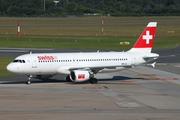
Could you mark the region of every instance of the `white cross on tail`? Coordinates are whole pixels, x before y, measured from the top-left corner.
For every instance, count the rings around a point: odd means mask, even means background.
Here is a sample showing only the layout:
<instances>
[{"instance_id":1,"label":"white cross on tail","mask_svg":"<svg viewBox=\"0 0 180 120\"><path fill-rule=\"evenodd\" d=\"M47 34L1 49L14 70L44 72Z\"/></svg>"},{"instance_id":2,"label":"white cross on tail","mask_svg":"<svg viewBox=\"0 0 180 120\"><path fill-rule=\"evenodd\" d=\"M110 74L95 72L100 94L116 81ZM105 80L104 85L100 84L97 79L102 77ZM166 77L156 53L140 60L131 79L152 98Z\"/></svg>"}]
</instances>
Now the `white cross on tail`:
<instances>
[{"instance_id":1,"label":"white cross on tail","mask_svg":"<svg viewBox=\"0 0 180 120\"><path fill-rule=\"evenodd\" d=\"M150 40L153 38L152 34L151 36L149 31L146 31L146 35L143 35L143 40L146 40L146 44L149 44Z\"/></svg>"}]
</instances>

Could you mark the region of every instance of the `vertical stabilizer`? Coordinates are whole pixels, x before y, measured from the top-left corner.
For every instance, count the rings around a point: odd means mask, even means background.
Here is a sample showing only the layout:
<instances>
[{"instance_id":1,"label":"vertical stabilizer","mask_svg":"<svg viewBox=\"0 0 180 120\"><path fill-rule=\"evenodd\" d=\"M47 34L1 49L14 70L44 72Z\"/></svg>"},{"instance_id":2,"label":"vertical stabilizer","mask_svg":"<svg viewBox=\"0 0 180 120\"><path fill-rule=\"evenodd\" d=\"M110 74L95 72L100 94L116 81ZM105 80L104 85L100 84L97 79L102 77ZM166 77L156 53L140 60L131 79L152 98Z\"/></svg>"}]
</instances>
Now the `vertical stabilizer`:
<instances>
[{"instance_id":1,"label":"vertical stabilizer","mask_svg":"<svg viewBox=\"0 0 180 120\"><path fill-rule=\"evenodd\" d=\"M157 23L158 22L150 22L146 27L139 37L135 44L134 44L133 48L132 48L127 52L140 52L147 53L151 53L152 48L154 40L155 34Z\"/></svg>"}]
</instances>

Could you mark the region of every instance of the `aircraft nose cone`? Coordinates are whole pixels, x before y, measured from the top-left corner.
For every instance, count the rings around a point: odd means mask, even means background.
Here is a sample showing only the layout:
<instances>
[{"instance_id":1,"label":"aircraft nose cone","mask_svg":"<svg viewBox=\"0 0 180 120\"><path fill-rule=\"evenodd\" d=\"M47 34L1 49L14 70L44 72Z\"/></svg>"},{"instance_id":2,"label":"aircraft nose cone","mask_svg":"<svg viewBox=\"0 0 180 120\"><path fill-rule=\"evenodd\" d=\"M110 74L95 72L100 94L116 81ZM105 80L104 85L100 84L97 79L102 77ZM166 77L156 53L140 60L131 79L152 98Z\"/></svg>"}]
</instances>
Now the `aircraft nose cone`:
<instances>
[{"instance_id":1,"label":"aircraft nose cone","mask_svg":"<svg viewBox=\"0 0 180 120\"><path fill-rule=\"evenodd\" d=\"M15 71L14 72L14 67L10 64L8 65L7 65L6 69L10 72L14 73Z\"/></svg>"},{"instance_id":2,"label":"aircraft nose cone","mask_svg":"<svg viewBox=\"0 0 180 120\"><path fill-rule=\"evenodd\" d=\"M8 64L6 67L6 68L10 73L11 71L11 66Z\"/></svg>"}]
</instances>

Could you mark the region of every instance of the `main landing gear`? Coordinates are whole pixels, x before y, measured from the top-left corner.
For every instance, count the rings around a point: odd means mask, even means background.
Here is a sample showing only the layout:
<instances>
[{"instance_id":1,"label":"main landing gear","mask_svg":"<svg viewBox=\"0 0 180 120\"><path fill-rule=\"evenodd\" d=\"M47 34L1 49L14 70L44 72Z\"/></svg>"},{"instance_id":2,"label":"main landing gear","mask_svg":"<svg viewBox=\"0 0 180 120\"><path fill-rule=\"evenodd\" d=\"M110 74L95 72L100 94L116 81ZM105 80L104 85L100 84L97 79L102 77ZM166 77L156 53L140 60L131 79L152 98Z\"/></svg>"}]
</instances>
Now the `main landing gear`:
<instances>
[{"instance_id":1,"label":"main landing gear","mask_svg":"<svg viewBox=\"0 0 180 120\"><path fill-rule=\"evenodd\" d=\"M95 71L94 70L94 72L90 72L90 76L89 83L93 84L97 84L98 80L95 78L94 77L95 73L94 75Z\"/></svg>"},{"instance_id":2,"label":"main landing gear","mask_svg":"<svg viewBox=\"0 0 180 120\"><path fill-rule=\"evenodd\" d=\"M89 81L89 83L93 84L97 84L97 79L95 78L90 78Z\"/></svg>"},{"instance_id":3,"label":"main landing gear","mask_svg":"<svg viewBox=\"0 0 180 120\"><path fill-rule=\"evenodd\" d=\"M32 75L29 75L28 78L27 82L25 83L29 85L31 84Z\"/></svg>"}]
</instances>

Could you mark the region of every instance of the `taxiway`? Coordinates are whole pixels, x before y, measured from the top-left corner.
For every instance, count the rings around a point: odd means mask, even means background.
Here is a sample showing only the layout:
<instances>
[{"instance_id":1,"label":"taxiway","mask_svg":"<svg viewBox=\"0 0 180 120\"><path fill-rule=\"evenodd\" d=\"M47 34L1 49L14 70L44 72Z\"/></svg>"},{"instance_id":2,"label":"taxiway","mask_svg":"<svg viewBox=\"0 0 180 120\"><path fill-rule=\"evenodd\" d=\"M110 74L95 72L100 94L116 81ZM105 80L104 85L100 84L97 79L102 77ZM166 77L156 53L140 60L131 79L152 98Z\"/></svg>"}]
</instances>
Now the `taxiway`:
<instances>
[{"instance_id":1,"label":"taxiway","mask_svg":"<svg viewBox=\"0 0 180 120\"><path fill-rule=\"evenodd\" d=\"M140 66L124 71L95 75L99 80L98 84L78 83L67 83L63 80L64 76L60 76L58 75L47 81L41 81L33 78L31 86L25 84L27 77L25 76L3 77L0 78L0 119L11 119L24 120L39 119L47 120L51 119L82 120L101 120L99 119L108 120L110 119L115 120L170 120L180 120L180 71L178 57L177 55L176 57L159 60L156 68L144 66ZM158 50L155 52L162 55L177 54L179 47L177 47L167 54L166 50ZM3 53L7 56L13 56L25 53L15 53ZM48 50L45 52L57 52L64 51L68 52L70 50ZM40 52L40 50L35 50L35 52ZM0 55L3 55L1 52Z\"/></svg>"}]
</instances>

